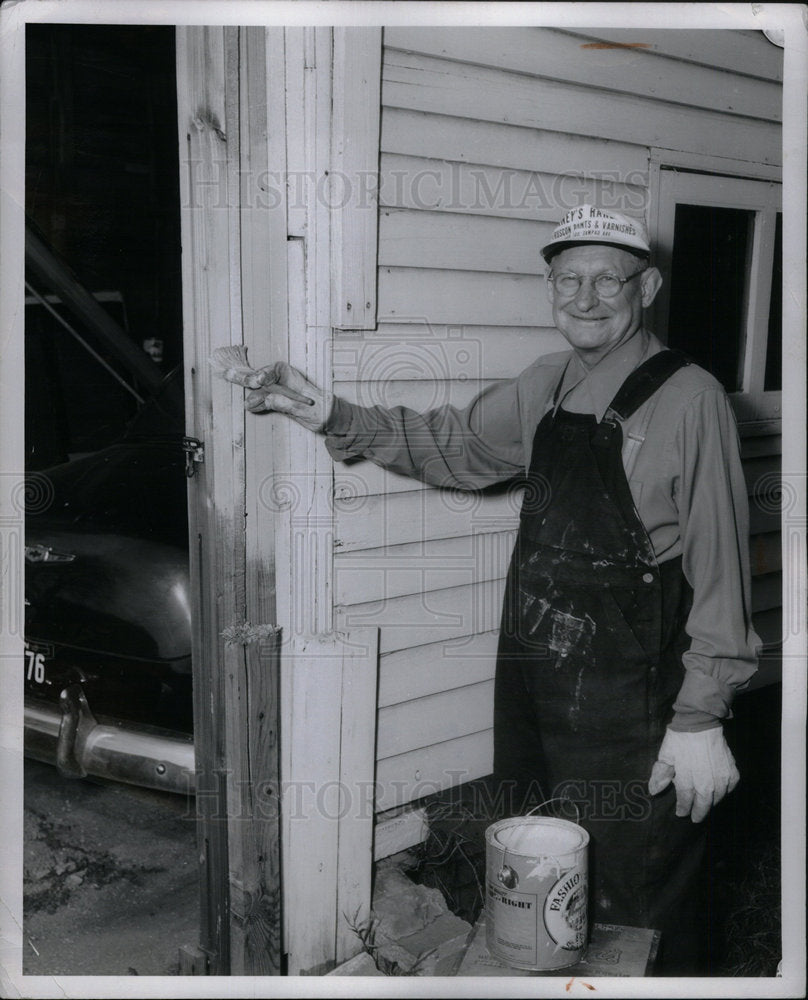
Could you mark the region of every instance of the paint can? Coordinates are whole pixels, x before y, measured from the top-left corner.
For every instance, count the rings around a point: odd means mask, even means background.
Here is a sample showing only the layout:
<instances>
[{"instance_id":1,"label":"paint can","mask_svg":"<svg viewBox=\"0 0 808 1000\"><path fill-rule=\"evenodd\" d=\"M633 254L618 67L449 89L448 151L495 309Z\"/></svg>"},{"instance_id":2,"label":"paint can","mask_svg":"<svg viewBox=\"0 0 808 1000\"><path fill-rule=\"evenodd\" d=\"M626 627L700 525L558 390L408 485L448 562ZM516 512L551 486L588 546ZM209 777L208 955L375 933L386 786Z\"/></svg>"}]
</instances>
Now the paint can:
<instances>
[{"instance_id":1,"label":"paint can","mask_svg":"<svg viewBox=\"0 0 808 1000\"><path fill-rule=\"evenodd\" d=\"M486 898L485 902L487 947L491 956L511 967L540 971L564 968L579 961L586 945L588 928L587 917L588 877L587 852L589 834L578 824L558 818L527 815L498 821L486 829Z\"/></svg>"}]
</instances>

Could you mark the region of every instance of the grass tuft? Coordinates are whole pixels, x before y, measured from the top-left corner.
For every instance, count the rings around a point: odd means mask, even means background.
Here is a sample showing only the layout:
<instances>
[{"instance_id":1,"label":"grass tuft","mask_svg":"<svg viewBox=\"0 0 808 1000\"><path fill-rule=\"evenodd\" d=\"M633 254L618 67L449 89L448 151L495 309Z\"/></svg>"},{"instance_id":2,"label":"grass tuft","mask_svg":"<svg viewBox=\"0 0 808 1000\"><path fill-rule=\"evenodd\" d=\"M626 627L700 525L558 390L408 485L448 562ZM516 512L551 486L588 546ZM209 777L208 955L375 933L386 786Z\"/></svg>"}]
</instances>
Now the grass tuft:
<instances>
[{"instance_id":1,"label":"grass tuft","mask_svg":"<svg viewBox=\"0 0 808 1000\"><path fill-rule=\"evenodd\" d=\"M781 891L779 846L771 843L751 866L749 871L737 885L736 897L741 902L727 914L726 930L727 948L727 973L734 977L774 977L781 958Z\"/></svg>"}]
</instances>

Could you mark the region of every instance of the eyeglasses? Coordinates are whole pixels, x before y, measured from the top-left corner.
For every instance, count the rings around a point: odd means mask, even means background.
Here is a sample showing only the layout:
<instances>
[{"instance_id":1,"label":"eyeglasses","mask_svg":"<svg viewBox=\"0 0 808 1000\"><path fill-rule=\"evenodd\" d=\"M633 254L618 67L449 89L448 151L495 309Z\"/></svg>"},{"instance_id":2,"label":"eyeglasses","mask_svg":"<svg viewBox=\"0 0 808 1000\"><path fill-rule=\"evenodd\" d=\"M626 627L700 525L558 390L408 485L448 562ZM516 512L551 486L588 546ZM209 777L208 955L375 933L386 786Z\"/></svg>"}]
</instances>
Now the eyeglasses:
<instances>
[{"instance_id":1,"label":"eyeglasses","mask_svg":"<svg viewBox=\"0 0 808 1000\"><path fill-rule=\"evenodd\" d=\"M610 273L603 273L594 277L593 284L597 295L602 298L611 298L619 294L625 284L629 281L648 270L647 266L627 277L623 277ZM547 279L561 295L571 297L577 294L585 278L572 272L562 272L557 275L549 274Z\"/></svg>"}]
</instances>

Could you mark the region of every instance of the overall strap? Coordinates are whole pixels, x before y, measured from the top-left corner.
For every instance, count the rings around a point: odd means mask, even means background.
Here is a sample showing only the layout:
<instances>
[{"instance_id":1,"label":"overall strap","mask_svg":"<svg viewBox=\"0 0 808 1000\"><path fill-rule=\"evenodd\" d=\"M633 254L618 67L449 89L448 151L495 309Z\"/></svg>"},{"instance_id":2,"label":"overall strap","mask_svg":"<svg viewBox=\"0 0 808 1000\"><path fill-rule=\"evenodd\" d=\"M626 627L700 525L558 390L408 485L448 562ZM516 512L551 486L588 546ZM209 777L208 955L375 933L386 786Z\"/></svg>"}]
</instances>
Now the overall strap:
<instances>
[{"instance_id":1,"label":"overall strap","mask_svg":"<svg viewBox=\"0 0 808 1000\"><path fill-rule=\"evenodd\" d=\"M658 389L679 369L690 364L690 360L682 353L676 350L666 349L655 354L631 373L620 388L608 408L605 419L617 419L622 423L651 398ZM626 477L630 477L639 454L640 448L644 442L655 407L652 405L647 408L637 429L626 434L622 451L622 456Z\"/></svg>"}]
</instances>

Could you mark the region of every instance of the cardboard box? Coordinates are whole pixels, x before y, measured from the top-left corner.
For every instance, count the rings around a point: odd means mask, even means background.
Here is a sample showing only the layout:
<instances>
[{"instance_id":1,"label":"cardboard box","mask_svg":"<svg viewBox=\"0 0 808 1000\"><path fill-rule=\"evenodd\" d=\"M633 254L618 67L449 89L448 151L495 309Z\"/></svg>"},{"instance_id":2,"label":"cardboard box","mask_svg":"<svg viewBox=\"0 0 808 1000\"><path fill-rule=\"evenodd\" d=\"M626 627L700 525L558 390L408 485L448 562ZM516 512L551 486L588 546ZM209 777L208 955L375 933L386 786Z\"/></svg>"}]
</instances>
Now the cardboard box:
<instances>
[{"instance_id":1,"label":"cardboard box","mask_svg":"<svg viewBox=\"0 0 808 1000\"><path fill-rule=\"evenodd\" d=\"M583 958L577 964L561 969L542 971L530 971L508 967L489 954L486 944L485 919L483 915L476 924L465 953L457 971L456 976L488 976L492 977L511 976L564 976L569 977L588 976L639 977L650 975L659 942L659 932L649 929L597 923L593 925L589 944Z\"/></svg>"}]
</instances>

